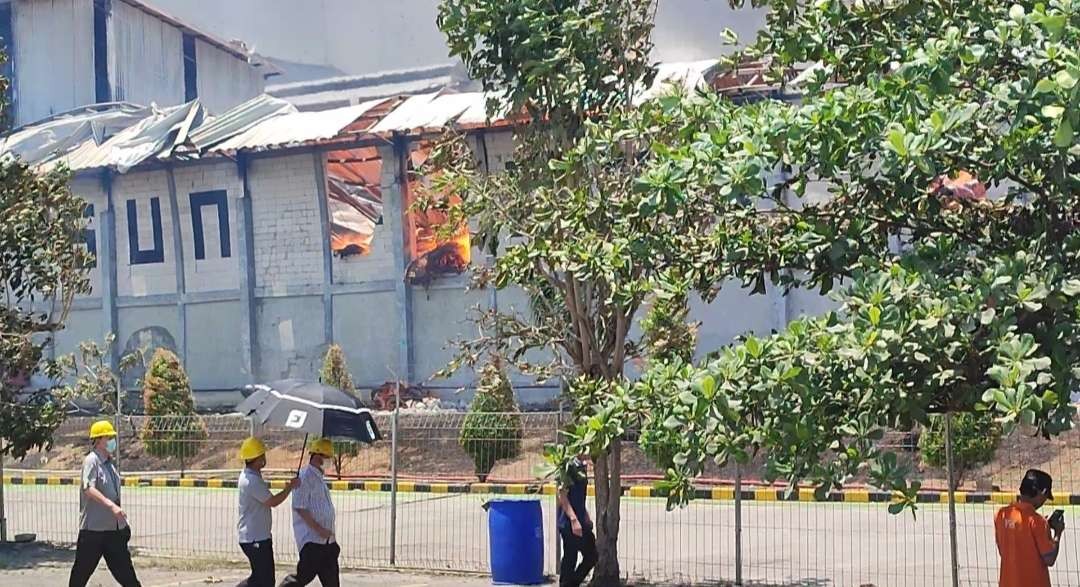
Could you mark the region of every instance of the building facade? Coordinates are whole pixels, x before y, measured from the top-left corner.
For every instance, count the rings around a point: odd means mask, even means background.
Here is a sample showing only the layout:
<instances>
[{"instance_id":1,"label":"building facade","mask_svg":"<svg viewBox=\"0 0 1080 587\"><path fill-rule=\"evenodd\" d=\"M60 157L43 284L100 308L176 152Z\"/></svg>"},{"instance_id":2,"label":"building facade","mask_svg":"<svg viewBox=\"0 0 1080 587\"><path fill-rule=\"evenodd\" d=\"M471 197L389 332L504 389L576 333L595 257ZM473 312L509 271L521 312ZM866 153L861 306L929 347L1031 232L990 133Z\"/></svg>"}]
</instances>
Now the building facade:
<instances>
[{"instance_id":1,"label":"building facade","mask_svg":"<svg viewBox=\"0 0 1080 587\"><path fill-rule=\"evenodd\" d=\"M116 334L116 355L141 349L169 348L180 356L196 391L230 391L249 383L295 377L315 380L328 345L342 345L358 386L371 389L398 379L423 386L450 403L464 404L469 396L455 391L473 384L473 374L464 370L448 380L432 378L453 357L452 341L475 334L469 319L472 309L496 306L502 311L529 313L527 297L520 291L468 290L468 265L490 262L469 244L467 232L440 242L432 228L439 220L412 210L416 168L425 160L429 141L449 127L465 132L489 172L500 172L513 156L513 139L508 123L487 121L483 94L430 94L386 99L318 112L301 112L284 101L264 95L216 118L201 118L190 112L198 103L148 115L163 120L199 120L177 132L174 126L130 119L128 128L161 128L162 136L131 135L119 127L106 137L89 136L61 151L19 151L38 132L56 134L55 129L30 127L0 142L0 150L17 154L44 169L62 162L76 172L71 189L88 201L86 243L98 260L91 272L92 292L78 299L51 350L58 355L73 352L80 342ZM695 300L691 316L700 322L701 349L712 350L747 332L769 333L801 313L817 313L829 307L818 294L806 292L752 296L734 284L709 305ZM542 405L554 399L557 389L514 373L515 386L523 405ZM128 144L155 142L156 150L133 160ZM102 119L111 113L105 111L85 115ZM129 386L141 374L127 376Z\"/></svg>"},{"instance_id":2,"label":"building facade","mask_svg":"<svg viewBox=\"0 0 1080 587\"><path fill-rule=\"evenodd\" d=\"M198 99L213 113L220 113L263 92L266 76L274 74L274 69L240 47L215 38L182 23L139 0L5 0L0 3L0 35L7 58L4 74L11 82L10 97L16 127L87 105L121 101L147 105L170 106Z\"/></svg>"}]
</instances>

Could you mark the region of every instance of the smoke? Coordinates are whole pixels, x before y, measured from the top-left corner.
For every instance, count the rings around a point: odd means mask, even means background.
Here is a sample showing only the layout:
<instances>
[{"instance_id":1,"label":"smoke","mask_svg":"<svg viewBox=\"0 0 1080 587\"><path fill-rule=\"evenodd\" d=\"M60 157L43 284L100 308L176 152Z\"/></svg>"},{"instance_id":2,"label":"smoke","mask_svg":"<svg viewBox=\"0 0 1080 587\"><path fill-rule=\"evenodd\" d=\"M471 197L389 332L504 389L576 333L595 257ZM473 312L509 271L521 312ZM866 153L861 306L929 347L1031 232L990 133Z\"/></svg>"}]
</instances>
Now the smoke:
<instances>
[{"instance_id":1,"label":"smoke","mask_svg":"<svg viewBox=\"0 0 1080 587\"><path fill-rule=\"evenodd\" d=\"M233 0L211 3L204 0L147 0L165 11L196 27L227 40L243 40L261 54L291 61L332 66L352 75L449 63L448 50L434 22L440 0L407 0L396 2L381 0ZM719 33L725 28L734 29L745 43L763 24L764 12L748 9L732 10L726 0L660 0L655 37L656 45L655 58L661 61L690 61L716 57L725 50Z\"/></svg>"}]
</instances>

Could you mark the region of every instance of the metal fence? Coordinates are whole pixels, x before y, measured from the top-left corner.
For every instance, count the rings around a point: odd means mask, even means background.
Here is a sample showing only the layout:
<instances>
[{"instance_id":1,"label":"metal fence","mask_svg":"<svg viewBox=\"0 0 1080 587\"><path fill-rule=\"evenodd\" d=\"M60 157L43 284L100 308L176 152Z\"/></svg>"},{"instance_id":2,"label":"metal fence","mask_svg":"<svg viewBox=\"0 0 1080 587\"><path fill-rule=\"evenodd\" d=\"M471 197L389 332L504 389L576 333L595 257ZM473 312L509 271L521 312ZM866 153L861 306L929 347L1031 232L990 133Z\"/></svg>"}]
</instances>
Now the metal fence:
<instances>
[{"instance_id":1,"label":"metal fence","mask_svg":"<svg viewBox=\"0 0 1080 587\"><path fill-rule=\"evenodd\" d=\"M913 437L898 434L888 442L917 468L926 488L917 515L887 513L888 495L858 484L819 503L808 489L791 496L760 482L760 466L708 470L698 490L698 499L682 510L666 512L665 501L649 484L660 474L631 442L622 453L627 486L623 502L620 559L627 578L663 583L728 582L747 585L942 586L959 585L996 585L998 559L993 536L993 515L1000 504L1010 501L1019 476L1029 467L1042 467L1054 476L1058 504L1080 503L1077 464L1080 434L1071 433L1052 441L1015 436L1005 440L992 463L970 473L954 495L955 513L951 517L947 471L921 465ZM561 417L556 413L534 413L470 422L466 413L404 410L375 417L386 438L372 445L338 445L340 458L326 470L338 514L337 533L345 566L485 572L489 567L487 520L482 504L494 498L540 499L545 515L546 571L554 575L557 565L554 488L536 479L544 445L555 440ZM123 418L120 427L124 506L133 526L133 545L141 551L161 555L223 559L242 558L236 543L238 445L253 430L247 420L233 416L182 418ZM53 449L7 465L4 488L9 534L34 533L41 540L70 544L77 534L77 473L86 450L88 419L72 419L59 431ZM302 462L303 437L283 430L255 430L269 445L267 476L281 487ZM1054 585L1080 585L1080 547L1067 538L1052 576ZM283 563L296 559L287 504L273 511L277 559ZM955 557L949 522L955 525Z\"/></svg>"}]
</instances>

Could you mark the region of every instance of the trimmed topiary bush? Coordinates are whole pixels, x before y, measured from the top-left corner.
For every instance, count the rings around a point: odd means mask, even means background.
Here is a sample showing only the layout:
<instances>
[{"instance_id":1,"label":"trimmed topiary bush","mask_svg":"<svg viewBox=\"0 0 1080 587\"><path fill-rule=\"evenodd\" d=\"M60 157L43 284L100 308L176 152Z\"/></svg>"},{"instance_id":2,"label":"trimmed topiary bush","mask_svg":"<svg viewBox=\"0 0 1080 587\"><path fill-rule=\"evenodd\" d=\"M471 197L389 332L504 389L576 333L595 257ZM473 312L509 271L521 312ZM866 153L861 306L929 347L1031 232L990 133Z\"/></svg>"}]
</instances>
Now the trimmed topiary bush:
<instances>
[{"instance_id":1,"label":"trimmed topiary bush","mask_svg":"<svg viewBox=\"0 0 1080 587\"><path fill-rule=\"evenodd\" d=\"M356 392L352 377L349 371L344 353L341 347L336 344L331 344L327 351L320 374L320 380L323 384L336 387L359 401ZM359 455L359 446L357 442L334 440L332 443L334 450L333 460L337 477L341 478L344 465L349 460Z\"/></svg>"},{"instance_id":2,"label":"trimmed topiary bush","mask_svg":"<svg viewBox=\"0 0 1080 587\"><path fill-rule=\"evenodd\" d=\"M523 435L521 417L509 380L498 364L489 364L482 369L475 396L462 425L459 440L461 446L474 462L476 474L481 482L485 481L497 461L518 456L521 452L521 443Z\"/></svg>"},{"instance_id":3,"label":"trimmed topiary bush","mask_svg":"<svg viewBox=\"0 0 1080 587\"><path fill-rule=\"evenodd\" d=\"M188 458L198 453L200 443L208 438L206 426L197 416L189 380L177 356L167 349L159 348L153 354L143 382L143 392L144 410L148 418L141 435L147 453L160 458Z\"/></svg>"}]
</instances>

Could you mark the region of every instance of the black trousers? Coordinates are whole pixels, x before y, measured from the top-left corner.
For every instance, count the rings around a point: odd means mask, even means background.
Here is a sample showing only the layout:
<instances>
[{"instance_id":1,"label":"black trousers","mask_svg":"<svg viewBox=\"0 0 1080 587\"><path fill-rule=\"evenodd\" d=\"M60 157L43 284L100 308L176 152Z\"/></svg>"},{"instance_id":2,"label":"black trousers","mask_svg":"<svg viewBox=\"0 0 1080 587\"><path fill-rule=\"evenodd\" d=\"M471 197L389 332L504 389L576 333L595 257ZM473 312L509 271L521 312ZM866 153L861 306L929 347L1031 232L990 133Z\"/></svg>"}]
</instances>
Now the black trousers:
<instances>
[{"instance_id":1,"label":"black trousers","mask_svg":"<svg viewBox=\"0 0 1080 587\"><path fill-rule=\"evenodd\" d=\"M249 561L251 572L250 576L239 583L236 587L274 587L276 579L272 539L251 543L241 543L240 547Z\"/></svg>"},{"instance_id":2,"label":"black trousers","mask_svg":"<svg viewBox=\"0 0 1080 587\"><path fill-rule=\"evenodd\" d=\"M96 569L102 557L104 557L108 568L114 578L121 587L142 587L136 576L128 546L131 534L129 526L121 530L105 531L97 531L81 530L78 535L75 561L69 579L69 587L85 587Z\"/></svg>"},{"instance_id":3,"label":"black trousers","mask_svg":"<svg viewBox=\"0 0 1080 587\"><path fill-rule=\"evenodd\" d=\"M308 543L303 546L300 552L299 560L295 574L287 576L279 585L279 587L288 587L309 585L317 576L323 587L340 587L338 558L340 554L340 548L336 543L328 544L322 544Z\"/></svg>"},{"instance_id":4,"label":"black trousers","mask_svg":"<svg viewBox=\"0 0 1080 587\"><path fill-rule=\"evenodd\" d=\"M574 535L570 527L566 527L559 530L562 538L563 552L560 568L560 587L578 587L583 584L585 580L594 567L597 561L597 550L595 536L592 529L585 529L581 537ZM578 563L579 553L581 557L580 565Z\"/></svg>"}]
</instances>

